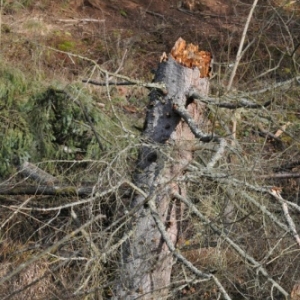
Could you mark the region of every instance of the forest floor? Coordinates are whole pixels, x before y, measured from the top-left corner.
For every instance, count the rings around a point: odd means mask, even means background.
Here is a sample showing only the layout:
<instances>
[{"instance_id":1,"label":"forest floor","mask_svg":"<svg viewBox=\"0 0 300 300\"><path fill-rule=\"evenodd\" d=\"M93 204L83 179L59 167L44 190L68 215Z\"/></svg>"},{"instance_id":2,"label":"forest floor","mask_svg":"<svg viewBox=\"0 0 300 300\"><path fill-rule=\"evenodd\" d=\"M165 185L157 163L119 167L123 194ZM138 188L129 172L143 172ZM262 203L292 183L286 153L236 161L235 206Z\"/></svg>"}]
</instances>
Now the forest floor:
<instances>
[{"instance_id":1,"label":"forest floor","mask_svg":"<svg viewBox=\"0 0 300 300\"><path fill-rule=\"evenodd\" d=\"M58 78L69 80L76 80L84 75L82 65L78 63L69 55L57 52L53 53L52 48L82 56L95 61L110 71L115 71L124 56L121 73L138 78L148 78L151 70L156 68L160 56L164 51L169 52L177 39L181 37L188 41L199 45L201 49L211 51L218 61L221 59L236 54L243 26L251 6L251 1L207 0L200 7L196 0L194 7L187 4L194 1L184 1L170 0L166 1L158 0L147 1L139 0L112 1L106 0L56 1L43 1L15 1L4 5L1 23L1 50L3 58L16 64L23 69L39 68L48 75L49 79ZM259 26L256 20L252 26ZM32 3L26 5L21 2Z\"/></svg>"},{"instance_id":2,"label":"forest floor","mask_svg":"<svg viewBox=\"0 0 300 300\"><path fill-rule=\"evenodd\" d=\"M119 153L122 146L119 134L111 131L103 115L114 122L112 110L113 105L106 105L109 100L125 113L124 119L128 119L129 128L139 137L140 133L134 129L142 126L145 116L148 91L121 86L110 90L112 96L107 97L108 92L87 84L82 86L82 80L89 79L105 81L104 73L98 67L113 73L144 81L151 81L163 52L169 53L177 39L181 37L187 41L199 45L199 49L212 52L215 64L215 75L211 81L212 95L221 95L226 86L239 47L242 34L253 0L148 0L38 0L5 1L1 11L1 33L0 38L1 62L6 68L19 70L28 77L23 81L28 83L29 79L40 84L40 90L46 90L52 86L58 89L74 84L93 93L97 89L95 96L87 99L95 100L97 109L101 110L103 123L99 124L100 134L111 137L110 145L121 144L114 151ZM233 93L251 91L295 76L298 65L294 63L300 52L299 18L300 14L300 5L298 1L269 0L259 2L250 24L244 46L245 52L235 77ZM268 101L272 104L268 114L262 108L260 116L257 111L240 109L239 114L233 115L232 111L218 109L213 117L216 130L229 139L234 118L238 118L237 138L243 147L241 153L246 163L258 160L259 164L249 170L249 176L262 175L274 172L274 168L292 158L299 162L299 143L293 136L299 136L299 95L290 88L289 94L285 91L258 97L254 100L261 104ZM282 196L299 199L300 179L290 179L283 190ZM244 165L233 161L230 166L242 177L247 176ZM29 91L20 89L18 101L35 96L35 91ZM3 103L10 90L1 93L6 77L3 66L1 76L5 79L0 83L0 97ZM249 235L249 245L258 245L252 252L259 254L259 244L251 241L253 230ZM283 137L281 143L276 143L273 137L280 130ZM15 243L20 236L15 228L10 239ZM283 134L282 125L295 135ZM67 217L61 217L66 224L66 228L70 228ZM10 246L3 256L13 253ZM128 136L124 134L122 142L128 142ZM95 178L99 177L99 170L95 170ZM5 109L5 104L1 103L0 111ZM129 94L136 93L132 100ZM17 109L13 106L9 114ZM135 164L130 156L129 163ZM24 225L13 220L14 224ZM78 171L78 177L84 177ZM3 221L8 216L3 214ZM13 119L10 114L7 119Z\"/></svg>"}]
</instances>

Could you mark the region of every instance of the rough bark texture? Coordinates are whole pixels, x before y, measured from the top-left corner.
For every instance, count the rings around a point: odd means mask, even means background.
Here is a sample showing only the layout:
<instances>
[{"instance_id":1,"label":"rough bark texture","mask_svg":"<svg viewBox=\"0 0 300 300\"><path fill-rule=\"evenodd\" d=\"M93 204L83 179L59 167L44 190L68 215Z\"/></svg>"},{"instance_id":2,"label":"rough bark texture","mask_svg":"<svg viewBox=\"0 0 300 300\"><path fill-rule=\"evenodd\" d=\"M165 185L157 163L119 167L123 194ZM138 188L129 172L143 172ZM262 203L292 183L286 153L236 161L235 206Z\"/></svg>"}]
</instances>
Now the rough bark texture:
<instances>
[{"instance_id":1,"label":"rough bark texture","mask_svg":"<svg viewBox=\"0 0 300 300\"><path fill-rule=\"evenodd\" d=\"M192 154L195 138L187 123L183 121L175 111L175 106L184 106L194 121L202 128L206 125L205 114L205 106L186 98L192 88L196 88L200 94L207 95L209 86L208 76L210 53L198 51L198 47L191 44L187 46L184 40L179 39L176 43L169 56L163 55L156 73L155 82L166 83L167 95L158 90L152 90L149 96L149 102L143 136L146 145L141 148L135 176L135 182L150 198L154 197L158 213L165 225L168 234L173 243L177 243L179 225L183 207L171 197L174 191L184 196L186 192L184 185L178 185L175 178L181 174L192 159ZM146 202L135 215L131 225L135 230L135 234L124 246L122 250L122 264L120 268L120 276L115 299L161 299L167 295L170 283L173 258L157 227ZM145 197L136 194L132 206L145 202Z\"/></svg>"}]
</instances>

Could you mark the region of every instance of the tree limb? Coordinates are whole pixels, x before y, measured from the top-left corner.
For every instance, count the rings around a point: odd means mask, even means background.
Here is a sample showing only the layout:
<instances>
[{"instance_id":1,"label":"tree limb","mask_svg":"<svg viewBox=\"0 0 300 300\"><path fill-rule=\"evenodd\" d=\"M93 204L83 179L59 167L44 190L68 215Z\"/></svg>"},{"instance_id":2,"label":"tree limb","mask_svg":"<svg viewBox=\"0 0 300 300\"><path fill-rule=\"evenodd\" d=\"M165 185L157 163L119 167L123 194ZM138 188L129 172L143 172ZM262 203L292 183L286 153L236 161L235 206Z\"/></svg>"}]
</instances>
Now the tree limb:
<instances>
[{"instance_id":1,"label":"tree limb","mask_svg":"<svg viewBox=\"0 0 300 300\"><path fill-rule=\"evenodd\" d=\"M230 300L232 300L231 299L221 283L219 281L214 275L207 273L205 273L199 270L177 250L169 237L164 225L157 211L154 200L152 200L148 202L148 203L151 213L162 236L169 249L172 254L173 255L180 261L192 272L196 275L203 278L208 278L206 279L212 278L222 293L225 299Z\"/></svg>"},{"instance_id":2,"label":"tree limb","mask_svg":"<svg viewBox=\"0 0 300 300\"><path fill-rule=\"evenodd\" d=\"M35 165L31 163L27 162L25 162L18 168L20 174L41 184L44 184L50 186L58 183L58 179L50 174L41 169ZM0 194L1 192L1 185L0 187Z\"/></svg>"},{"instance_id":3,"label":"tree limb","mask_svg":"<svg viewBox=\"0 0 300 300\"><path fill-rule=\"evenodd\" d=\"M242 96L238 97L234 95L235 96L228 96L228 95L221 97L218 98L214 97L210 97L201 95L197 90L193 88L189 91L188 97L191 98L196 99L204 103L211 105L216 105L214 106L230 109L245 108L256 109L260 109L264 107L268 107L274 100L274 99L268 101L263 104L260 104L250 101ZM224 102L220 102L225 100L234 100L235 102L236 103Z\"/></svg>"},{"instance_id":4,"label":"tree limb","mask_svg":"<svg viewBox=\"0 0 300 300\"><path fill-rule=\"evenodd\" d=\"M93 192L94 186L87 186L83 187L69 186L63 185L59 186L37 185L39 186L26 184L24 185L18 185L6 184L4 185L0 185L0 195L42 195L61 196L65 197L70 196L75 196L86 197L90 196Z\"/></svg>"},{"instance_id":5,"label":"tree limb","mask_svg":"<svg viewBox=\"0 0 300 300\"><path fill-rule=\"evenodd\" d=\"M277 84L271 84L265 88L263 88L259 90L247 93L247 95L251 96L254 95L261 94L269 91L275 89L286 86L290 85L294 82L300 83L300 76L295 76L297 77L294 77L285 81L276 83Z\"/></svg>"},{"instance_id":6,"label":"tree limb","mask_svg":"<svg viewBox=\"0 0 300 300\"><path fill-rule=\"evenodd\" d=\"M186 122L195 136L200 139L200 141L204 142L217 141L217 143L220 139L216 135L212 134L205 134L199 129L197 125L192 118L189 113L183 106L179 105L174 105L173 107L175 112L179 114L182 119Z\"/></svg>"},{"instance_id":7,"label":"tree limb","mask_svg":"<svg viewBox=\"0 0 300 300\"><path fill-rule=\"evenodd\" d=\"M250 11L246 22L244 28L240 43L235 62L229 81L227 88L227 92L228 91L231 89L234 77L235 77L237 68L242 57L244 52L243 49L246 36L248 30L252 17L254 11L258 2L258 0L254 0L253 4Z\"/></svg>"},{"instance_id":8,"label":"tree limb","mask_svg":"<svg viewBox=\"0 0 300 300\"><path fill-rule=\"evenodd\" d=\"M257 178L266 179L283 179L296 178L300 178L300 173L279 173L275 174L271 174L261 175L257 176Z\"/></svg>"},{"instance_id":9,"label":"tree limb","mask_svg":"<svg viewBox=\"0 0 300 300\"><path fill-rule=\"evenodd\" d=\"M174 193L173 196L177 199L181 201L188 206L192 213L196 215L201 221L208 225L232 247L242 258L247 260L248 262L252 264L254 268L261 272L261 274L267 278L267 280L271 282L273 286L277 288L285 297L289 296L288 292L283 289L268 273L266 269L257 261L251 256L245 252L242 248L231 239L229 238L227 234L222 231L209 219L201 213L191 201L184 197L183 197L177 193Z\"/></svg>"}]
</instances>

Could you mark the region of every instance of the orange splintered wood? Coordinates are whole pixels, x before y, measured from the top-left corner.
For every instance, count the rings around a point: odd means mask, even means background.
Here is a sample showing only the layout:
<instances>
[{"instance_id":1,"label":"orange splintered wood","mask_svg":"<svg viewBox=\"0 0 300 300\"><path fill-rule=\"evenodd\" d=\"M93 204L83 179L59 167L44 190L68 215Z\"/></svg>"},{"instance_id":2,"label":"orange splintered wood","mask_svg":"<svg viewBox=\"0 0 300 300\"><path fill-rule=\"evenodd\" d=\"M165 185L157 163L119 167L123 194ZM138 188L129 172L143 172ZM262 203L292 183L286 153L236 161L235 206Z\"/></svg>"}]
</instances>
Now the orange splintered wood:
<instances>
[{"instance_id":1,"label":"orange splintered wood","mask_svg":"<svg viewBox=\"0 0 300 300\"><path fill-rule=\"evenodd\" d=\"M181 38L179 38L176 42L174 46L171 51L171 54L176 61L182 65L190 68L197 67L200 71L200 76L201 78L210 76L210 67L212 56L211 58L211 53L204 51L199 51L199 47L191 43L187 45L186 41Z\"/></svg>"}]
</instances>

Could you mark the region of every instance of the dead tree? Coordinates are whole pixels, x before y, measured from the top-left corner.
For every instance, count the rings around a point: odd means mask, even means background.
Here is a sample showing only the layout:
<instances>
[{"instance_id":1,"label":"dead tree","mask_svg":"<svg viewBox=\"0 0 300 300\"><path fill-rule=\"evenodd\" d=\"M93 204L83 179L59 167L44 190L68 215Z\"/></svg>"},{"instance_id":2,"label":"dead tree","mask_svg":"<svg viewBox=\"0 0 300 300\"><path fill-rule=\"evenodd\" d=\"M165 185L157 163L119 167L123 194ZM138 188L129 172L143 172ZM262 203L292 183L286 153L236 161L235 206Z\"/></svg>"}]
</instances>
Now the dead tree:
<instances>
[{"instance_id":1,"label":"dead tree","mask_svg":"<svg viewBox=\"0 0 300 300\"><path fill-rule=\"evenodd\" d=\"M135 184L142 192L135 195L132 206L138 209L130 224L134 233L122 249L122 260L120 268L120 275L115 292L115 299L161 299L168 294L174 253L174 246L177 242L180 219L183 207L172 195L177 194L186 197L186 189L184 185L177 182L177 178L183 175L193 157L193 152L200 143L212 141L221 142L217 137L203 133L207 128L206 105L195 101L190 95L195 91L202 96L207 96L209 87L209 77L211 58L210 52L198 51L198 46L187 44L181 37L177 42L168 56L164 53L159 64L154 81L166 88L153 89L149 96L149 101L144 129L142 137L144 144L140 150L135 177Z\"/></svg>"}]
</instances>

